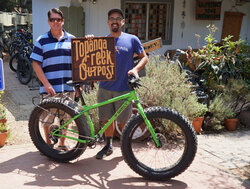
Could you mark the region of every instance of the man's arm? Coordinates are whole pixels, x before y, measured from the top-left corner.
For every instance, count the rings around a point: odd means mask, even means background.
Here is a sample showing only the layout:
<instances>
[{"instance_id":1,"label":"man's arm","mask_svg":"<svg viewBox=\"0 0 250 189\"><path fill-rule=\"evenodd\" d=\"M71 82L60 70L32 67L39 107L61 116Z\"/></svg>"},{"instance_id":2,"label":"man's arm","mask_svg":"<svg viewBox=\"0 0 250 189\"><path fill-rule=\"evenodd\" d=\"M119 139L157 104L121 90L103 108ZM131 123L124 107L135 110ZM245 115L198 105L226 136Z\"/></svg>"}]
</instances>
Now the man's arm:
<instances>
[{"instance_id":1,"label":"man's arm","mask_svg":"<svg viewBox=\"0 0 250 189\"><path fill-rule=\"evenodd\" d=\"M148 56L147 56L145 51L142 52L142 53L137 56L141 59L140 60L139 63L131 70L128 71L128 75L134 74L135 76L139 78L138 72L145 67L145 66L148 61Z\"/></svg>"},{"instance_id":2,"label":"man's arm","mask_svg":"<svg viewBox=\"0 0 250 189\"><path fill-rule=\"evenodd\" d=\"M37 76L41 82L42 82L45 89L47 93L51 95L52 96L54 96L56 93L53 88L51 84L49 82L44 73L40 64L41 63L39 63L35 61L33 61L33 67Z\"/></svg>"}]
</instances>

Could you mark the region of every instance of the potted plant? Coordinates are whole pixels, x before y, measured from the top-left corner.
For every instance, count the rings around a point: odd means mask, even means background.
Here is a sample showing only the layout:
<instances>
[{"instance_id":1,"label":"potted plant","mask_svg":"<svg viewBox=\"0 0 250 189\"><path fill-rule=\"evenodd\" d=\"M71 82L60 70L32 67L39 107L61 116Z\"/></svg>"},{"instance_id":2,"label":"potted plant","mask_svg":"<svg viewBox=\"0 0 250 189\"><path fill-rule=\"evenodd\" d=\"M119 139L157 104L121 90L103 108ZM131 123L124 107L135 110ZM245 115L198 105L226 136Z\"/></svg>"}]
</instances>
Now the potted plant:
<instances>
[{"instance_id":1,"label":"potted plant","mask_svg":"<svg viewBox=\"0 0 250 189\"><path fill-rule=\"evenodd\" d=\"M8 130L7 123L0 123L0 147L4 146L8 135Z\"/></svg>"},{"instance_id":2,"label":"potted plant","mask_svg":"<svg viewBox=\"0 0 250 189\"><path fill-rule=\"evenodd\" d=\"M208 97L207 104L208 109L210 105L217 93L220 86L224 86L228 81L228 79L233 78L248 78L249 74L247 67L248 63L244 60L247 58L244 58L243 54L244 49L249 48L244 46L243 40L235 41L231 41L232 36L229 36L223 39L221 44L218 44L215 38L215 33L217 29L214 25L210 26L210 25L206 27L209 29L209 34L205 37L206 45L201 48L196 54L201 60L201 64L197 67L196 71L201 74L203 80L201 81L203 85L207 92Z\"/></svg>"},{"instance_id":3,"label":"potted plant","mask_svg":"<svg viewBox=\"0 0 250 189\"><path fill-rule=\"evenodd\" d=\"M201 130L204 119L204 115L205 115L208 109L207 109L206 105L202 104L199 104L199 106L198 110L194 115L193 121L192 124L197 134L201 133Z\"/></svg>"},{"instance_id":4,"label":"potted plant","mask_svg":"<svg viewBox=\"0 0 250 189\"><path fill-rule=\"evenodd\" d=\"M238 120L236 117L236 113L233 111L231 107L227 106L226 108L225 106L225 117L224 121L225 127L228 131L232 131L236 130L236 127Z\"/></svg>"},{"instance_id":5,"label":"potted plant","mask_svg":"<svg viewBox=\"0 0 250 189\"><path fill-rule=\"evenodd\" d=\"M249 86L246 81L245 81L241 79L229 79L228 82L223 91L223 98L226 105L224 109L225 109L224 121L226 129L230 131L232 131L236 129L236 127L238 119L236 118L240 113L242 111L242 107L249 102L250 99Z\"/></svg>"},{"instance_id":6,"label":"potted plant","mask_svg":"<svg viewBox=\"0 0 250 189\"><path fill-rule=\"evenodd\" d=\"M4 105L2 104L0 104L0 123L6 123L7 119L6 118L6 109Z\"/></svg>"}]
</instances>

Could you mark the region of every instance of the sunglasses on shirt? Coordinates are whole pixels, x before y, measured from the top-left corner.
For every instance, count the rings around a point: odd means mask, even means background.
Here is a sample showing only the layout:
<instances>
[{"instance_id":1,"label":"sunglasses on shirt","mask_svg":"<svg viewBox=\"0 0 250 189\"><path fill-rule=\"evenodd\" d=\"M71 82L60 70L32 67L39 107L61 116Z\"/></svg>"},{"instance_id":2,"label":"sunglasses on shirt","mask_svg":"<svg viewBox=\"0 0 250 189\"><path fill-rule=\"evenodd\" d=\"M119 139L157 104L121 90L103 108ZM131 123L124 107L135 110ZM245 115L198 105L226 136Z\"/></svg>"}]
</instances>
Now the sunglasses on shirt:
<instances>
[{"instance_id":1,"label":"sunglasses on shirt","mask_svg":"<svg viewBox=\"0 0 250 189\"><path fill-rule=\"evenodd\" d=\"M50 23L51 22L56 22L54 21L60 22L64 19L60 18L49 18Z\"/></svg>"}]
</instances>

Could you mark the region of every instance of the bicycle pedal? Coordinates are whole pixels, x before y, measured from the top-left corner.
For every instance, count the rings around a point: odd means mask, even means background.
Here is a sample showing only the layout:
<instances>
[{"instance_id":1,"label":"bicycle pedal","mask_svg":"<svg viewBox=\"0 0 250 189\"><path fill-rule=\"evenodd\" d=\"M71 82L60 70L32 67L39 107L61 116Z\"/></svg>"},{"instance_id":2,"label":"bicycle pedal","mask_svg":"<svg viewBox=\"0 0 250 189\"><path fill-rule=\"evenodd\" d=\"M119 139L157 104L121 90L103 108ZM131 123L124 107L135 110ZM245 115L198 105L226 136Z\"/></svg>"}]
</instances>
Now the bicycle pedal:
<instances>
[{"instance_id":1,"label":"bicycle pedal","mask_svg":"<svg viewBox=\"0 0 250 189\"><path fill-rule=\"evenodd\" d=\"M92 149L94 149L96 146L96 141L92 141L88 143L87 146Z\"/></svg>"},{"instance_id":2,"label":"bicycle pedal","mask_svg":"<svg viewBox=\"0 0 250 189\"><path fill-rule=\"evenodd\" d=\"M97 140L99 144L104 143L105 140L102 138L100 138Z\"/></svg>"}]
</instances>

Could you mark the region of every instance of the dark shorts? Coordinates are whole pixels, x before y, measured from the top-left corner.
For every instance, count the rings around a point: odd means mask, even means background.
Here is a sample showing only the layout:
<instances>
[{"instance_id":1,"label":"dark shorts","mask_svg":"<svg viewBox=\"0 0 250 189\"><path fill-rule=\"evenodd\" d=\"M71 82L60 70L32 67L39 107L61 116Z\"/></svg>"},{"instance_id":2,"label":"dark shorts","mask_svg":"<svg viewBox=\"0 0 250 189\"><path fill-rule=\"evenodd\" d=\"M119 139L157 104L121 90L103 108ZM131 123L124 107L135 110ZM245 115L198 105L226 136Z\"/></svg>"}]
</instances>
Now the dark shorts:
<instances>
[{"instance_id":1,"label":"dark shorts","mask_svg":"<svg viewBox=\"0 0 250 189\"><path fill-rule=\"evenodd\" d=\"M98 108L99 118L100 121L108 121L115 113L119 108L125 101L126 100L120 100L122 101L117 101L117 102L105 105ZM116 91L112 91L101 88L99 88L97 98L98 96L98 102L102 102L115 97L128 93L130 91L124 91L120 92ZM132 113L132 104L130 103L123 112L119 115L117 119L118 123L126 123L129 119Z\"/></svg>"}]
</instances>

